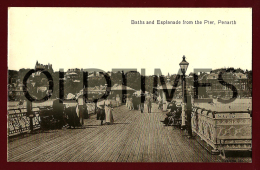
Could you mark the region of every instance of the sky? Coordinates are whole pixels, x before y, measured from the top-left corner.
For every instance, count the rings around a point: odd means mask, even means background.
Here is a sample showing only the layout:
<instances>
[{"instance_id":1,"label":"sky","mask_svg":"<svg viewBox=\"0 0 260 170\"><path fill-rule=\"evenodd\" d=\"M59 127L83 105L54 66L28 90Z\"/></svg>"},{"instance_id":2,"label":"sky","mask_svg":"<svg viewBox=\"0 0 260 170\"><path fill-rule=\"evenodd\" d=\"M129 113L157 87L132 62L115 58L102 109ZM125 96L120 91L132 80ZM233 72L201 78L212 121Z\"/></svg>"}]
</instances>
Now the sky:
<instances>
[{"instance_id":1,"label":"sky","mask_svg":"<svg viewBox=\"0 0 260 170\"><path fill-rule=\"evenodd\" d=\"M203 68L215 68L231 67L252 70L252 8L131 8L23 8L10 7L8 11L8 69L15 70L22 68L34 68L36 61L43 64L51 63L55 71L62 69L66 70L70 68L97 68L106 71L112 71L112 69L125 68L133 68L139 71L143 68L146 75L150 75L154 74L154 69L160 68L163 74L176 74L180 68L179 64L182 60L183 55L187 56L185 61L189 62L187 73L193 72L194 69ZM164 21L180 21L182 24L157 24L157 20ZM131 20L140 21L154 21L154 24L131 24ZM227 21L236 21L236 24L218 24L218 20ZM214 24L204 24L204 20L214 21ZM193 24L183 24L183 20L193 22ZM194 24L197 20L202 22L202 24Z\"/></svg>"}]
</instances>

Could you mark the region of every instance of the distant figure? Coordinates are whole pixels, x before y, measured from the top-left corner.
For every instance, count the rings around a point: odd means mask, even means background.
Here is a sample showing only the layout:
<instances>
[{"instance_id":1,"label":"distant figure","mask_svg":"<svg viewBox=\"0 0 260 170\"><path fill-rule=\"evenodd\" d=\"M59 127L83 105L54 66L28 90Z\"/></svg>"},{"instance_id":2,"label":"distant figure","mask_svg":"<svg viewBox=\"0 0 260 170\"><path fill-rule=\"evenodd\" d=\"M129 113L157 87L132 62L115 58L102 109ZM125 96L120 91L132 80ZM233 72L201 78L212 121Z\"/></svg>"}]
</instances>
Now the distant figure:
<instances>
[{"instance_id":1,"label":"distant figure","mask_svg":"<svg viewBox=\"0 0 260 170\"><path fill-rule=\"evenodd\" d=\"M68 129L71 129L72 127L75 128L79 126L81 126L79 117L78 116L79 113L77 107L73 106L71 106L66 109L66 113L68 117Z\"/></svg>"},{"instance_id":2,"label":"distant figure","mask_svg":"<svg viewBox=\"0 0 260 170\"><path fill-rule=\"evenodd\" d=\"M80 104L78 100L77 99L77 103L76 110L77 116L79 120L79 124L83 127L81 128L84 128L84 110L85 112L84 108L85 102L82 106L81 103Z\"/></svg>"},{"instance_id":3,"label":"distant figure","mask_svg":"<svg viewBox=\"0 0 260 170\"><path fill-rule=\"evenodd\" d=\"M117 96L116 99L117 106L118 108L121 103L121 100L119 96Z\"/></svg>"},{"instance_id":4,"label":"distant figure","mask_svg":"<svg viewBox=\"0 0 260 170\"><path fill-rule=\"evenodd\" d=\"M88 107L87 104L84 104L83 107L83 117L86 119L90 118L89 117L88 111Z\"/></svg>"},{"instance_id":5,"label":"distant figure","mask_svg":"<svg viewBox=\"0 0 260 170\"><path fill-rule=\"evenodd\" d=\"M61 129L65 124L64 118L63 114L64 116L64 106L60 99L57 99L53 101L53 114L54 118L58 120L58 126L57 128Z\"/></svg>"},{"instance_id":6,"label":"distant figure","mask_svg":"<svg viewBox=\"0 0 260 170\"><path fill-rule=\"evenodd\" d=\"M133 99L131 97L129 100L129 110L133 110L134 108L133 103Z\"/></svg>"},{"instance_id":7,"label":"distant figure","mask_svg":"<svg viewBox=\"0 0 260 170\"><path fill-rule=\"evenodd\" d=\"M142 93L139 98L140 104L140 109L142 114L144 111L144 101L145 103L144 99L145 101L145 96L144 95L146 94Z\"/></svg>"},{"instance_id":8,"label":"distant figure","mask_svg":"<svg viewBox=\"0 0 260 170\"><path fill-rule=\"evenodd\" d=\"M106 123L107 124L109 125L114 123L113 115L112 110L113 110L112 106L111 101L107 99L105 102L105 111L106 119L105 117Z\"/></svg>"},{"instance_id":9,"label":"distant figure","mask_svg":"<svg viewBox=\"0 0 260 170\"><path fill-rule=\"evenodd\" d=\"M24 101L20 99L17 105L20 106L24 104Z\"/></svg>"},{"instance_id":10,"label":"distant figure","mask_svg":"<svg viewBox=\"0 0 260 170\"><path fill-rule=\"evenodd\" d=\"M103 125L103 121L104 121L106 117L105 112L104 105L99 105L97 109L98 109L97 112L97 120L101 120L101 125Z\"/></svg>"},{"instance_id":11,"label":"distant figure","mask_svg":"<svg viewBox=\"0 0 260 170\"><path fill-rule=\"evenodd\" d=\"M132 98L134 110L138 110L138 104L139 106L138 99L135 95L134 95L133 94Z\"/></svg>"},{"instance_id":12,"label":"distant figure","mask_svg":"<svg viewBox=\"0 0 260 170\"><path fill-rule=\"evenodd\" d=\"M144 103L142 101L140 104L140 110L142 114L144 111Z\"/></svg>"},{"instance_id":13,"label":"distant figure","mask_svg":"<svg viewBox=\"0 0 260 170\"><path fill-rule=\"evenodd\" d=\"M163 105L162 100L159 100L158 103L158 109L162 109Z\"/></svg>"},{"instance_id":14,"label":"distant figure","mask_svg":"<svg viewBox=\"0 0 260 170\"><path fill-rule=\"evenodd\" d=\"M126 107L129 108L129 98L126 98Z\"/></svg>"},{"instance_id":15,"label":"distant figure","mask_svg":"<svg viewBox=\"0 0 260 170\"><path fill-rule=\"evenodd\" d=\"M149 113L151 113L152 102L152 98L148 98L147 102L148 112Z\"/></svg>"},{"instance_id":16,"label":"distant figure","mask_svg":"<svg viewBox=\"0 0 260 170\"><path fill-rule=\"evenodd\" d=\"M167 107L168 110L169 108L170 112L174 112L177 111L176 101L173 101L170 103L169 104Z\"/></svg>"}]
</instances>

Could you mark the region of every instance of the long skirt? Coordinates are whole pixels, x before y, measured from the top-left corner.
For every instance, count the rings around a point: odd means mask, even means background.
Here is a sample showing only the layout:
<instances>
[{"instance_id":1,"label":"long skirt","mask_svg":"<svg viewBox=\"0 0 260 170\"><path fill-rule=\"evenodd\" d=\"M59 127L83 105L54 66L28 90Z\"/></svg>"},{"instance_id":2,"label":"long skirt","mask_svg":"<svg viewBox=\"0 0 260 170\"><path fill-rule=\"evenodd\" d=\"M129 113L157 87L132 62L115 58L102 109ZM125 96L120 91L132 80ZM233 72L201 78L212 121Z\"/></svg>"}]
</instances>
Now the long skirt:
<instances>
[{"instance_id":1,"label":"long skirt","mask_svg":"<svg viewBox=\"0 0 260 170\"><path fill-rule=\"evenodd\" d=\"M68 117L68 123L71 128L71 126L76 127L81 126L80 120L76 112L76 108L74 107L70 107L72 108L68 108L66 111L66 113Z\"/></svg>"},{"instance_id":2,"label":"long skirt","mask_svg":"<svg viewBox=\"0 0 260 170\"><path fill-rule=\"evenodd\" d=\"M105 110L103 109L99 109L97 112L97 120L105 120Z\"/></svg>"},{"instance_id":3,"label":"long skirt","mask_svg":"<svg viewBox=\"0 0 260 170\"><path fill-rule=\"evenodd\" d=\"M132 101L129 101L128 107L130 111L131 110L134 108L133 105Z\"/></svg>"},{"instance_id":4,"label":"long skirt","mask_svg":"<svg viewBox=\"0 0 260 170\"><path fill-rule=\"evenodd\" d=\"M108 107L106 109L106 123L113 124L114 120L113 118L112 109Z\"/></svg>"}]
</instances>

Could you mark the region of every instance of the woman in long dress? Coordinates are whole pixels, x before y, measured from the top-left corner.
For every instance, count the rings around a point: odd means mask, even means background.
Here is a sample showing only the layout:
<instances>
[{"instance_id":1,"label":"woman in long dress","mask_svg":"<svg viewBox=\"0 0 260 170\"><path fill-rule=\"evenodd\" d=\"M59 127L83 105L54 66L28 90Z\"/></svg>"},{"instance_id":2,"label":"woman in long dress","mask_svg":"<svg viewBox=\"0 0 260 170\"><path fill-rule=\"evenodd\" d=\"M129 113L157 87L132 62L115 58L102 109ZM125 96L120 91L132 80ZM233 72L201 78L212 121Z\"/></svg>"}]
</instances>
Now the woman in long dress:
<instances>
[{"instance_id":1,"label":"woman in long dress","mask_svg":"<svg viewBox=\"0 0 260 170\"><path fill-rule=\"evenodd\" d=\"M133 110L134 109L133 104L133 99L131 97L129 100L129 110Z\"/></svg>"},{"instance_id":2,"label":"woman in long dress","mask_svg":"<svg viewBox=\"0 0 260 170\"><path fill-rule=\"evenodd\" d=\"M126 108L129 108L129 98L126 98Z\"/></svg>"},{"instance_id":3,"label":"woman in long dress","mask_svg":"<svg viewBox=\"0 0 260 170\"><path fill-rule=\"evenodd\" d=\"M106 117L105 121L106 119L106 124L113 124L114 122L112 110L113 110L112 106L111 101L107 99L105 102L105 109Z\"/></svg>"},{"instance_id":4,"label":"woman in long dress","mask_svg":"<svg viewBox=\"0 0 260 170\"><path fill-rule=\"evenodd\" d=\"M68 106L68 107L65 112L66 112L66 114L68 117L68 129L71 129L72 127L75 128L80 126L81 128L80 120L78 114L79 116L79 110L77 106L76 107L74 106Z\"/></svg>"}]
</instances>

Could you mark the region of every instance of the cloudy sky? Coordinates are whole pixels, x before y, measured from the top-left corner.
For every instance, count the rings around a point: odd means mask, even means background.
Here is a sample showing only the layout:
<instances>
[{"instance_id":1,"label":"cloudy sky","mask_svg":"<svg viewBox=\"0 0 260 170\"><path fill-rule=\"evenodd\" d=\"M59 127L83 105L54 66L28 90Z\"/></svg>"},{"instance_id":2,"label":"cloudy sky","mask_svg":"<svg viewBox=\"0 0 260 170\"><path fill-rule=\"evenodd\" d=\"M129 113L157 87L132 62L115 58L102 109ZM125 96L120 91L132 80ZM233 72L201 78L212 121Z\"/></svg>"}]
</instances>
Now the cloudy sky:
<instances>
[{"instance_id":1,"label":"cloudy sky","mask_svg":"<svg viewBox=\"0 0 260 170\"><path fill-rule=\"evenodd\" d=\"M207 68L238 67L251 70L252 60L252 8L229 9L225 8L206 8L204 9L184 8L72 8L9 8L8 29L8 68L15 70L22 68L34 68L37 59L42 64L52 63L55 72L62 68L66 70L69 68L98 68L105 71L110 71L114 68L136 68L139 72L143 67L148 75L154 74L154 68L160 68L163 74L173 73L177 73L183 54L189 63L188 73L192 72L195 68ZM157 20L181 21L181 24L176 24L158 25ZM131 20L140 21L154 21L154 24L131 24ZM236 24L218 24L218 20L227 21L236 21ZM204 20L214 21L215 24L204 24ZM183 20L188 21L193 21L193 24L183 24ZM195 24L195 20L202 21L202 24Z\"/></svg>"}]
</instances>

